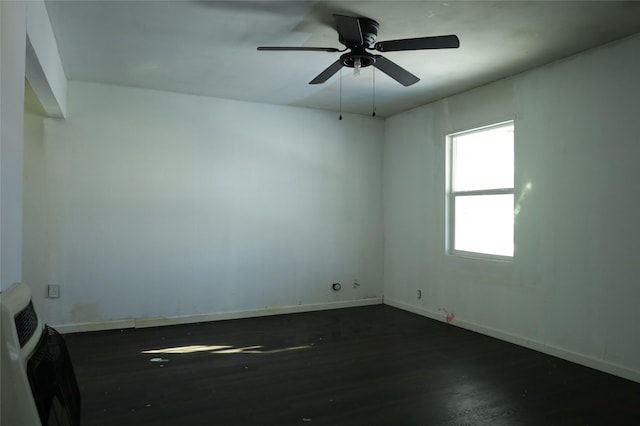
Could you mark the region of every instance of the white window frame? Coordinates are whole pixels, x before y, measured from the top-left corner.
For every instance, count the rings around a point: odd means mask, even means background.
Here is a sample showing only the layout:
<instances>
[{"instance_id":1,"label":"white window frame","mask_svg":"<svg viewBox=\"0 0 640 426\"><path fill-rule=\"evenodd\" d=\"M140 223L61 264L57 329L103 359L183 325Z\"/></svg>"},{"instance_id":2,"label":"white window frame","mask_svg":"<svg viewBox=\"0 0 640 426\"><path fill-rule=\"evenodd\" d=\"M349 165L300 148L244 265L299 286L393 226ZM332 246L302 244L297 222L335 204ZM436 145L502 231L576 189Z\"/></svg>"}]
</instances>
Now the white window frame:
<instances>
[{"instance_id":1,"label":"white window frame","mask_svg":"<svg viewBox=\"0 0 640 426\"><path fill-rule=\"evenodd\" d=\"M479 190L459 191L454 191L455 150L453 148L455 138L462 135L475 133L497 128L511 126L515 127L515 120L508 120L489 125L448 134L446 138L446 211L447 222L446 227L446 253L450 255L498 260L511 261L514 256L507 256L487 253L466 251L455 249L455 206L457 197L484 195L495 195L510 194L514 195L514 204L515 202L515 176L513 187L505 188L495 188ZM514 136L514 151L515 149L515 134Z\"/></svg>"}]
</instances>

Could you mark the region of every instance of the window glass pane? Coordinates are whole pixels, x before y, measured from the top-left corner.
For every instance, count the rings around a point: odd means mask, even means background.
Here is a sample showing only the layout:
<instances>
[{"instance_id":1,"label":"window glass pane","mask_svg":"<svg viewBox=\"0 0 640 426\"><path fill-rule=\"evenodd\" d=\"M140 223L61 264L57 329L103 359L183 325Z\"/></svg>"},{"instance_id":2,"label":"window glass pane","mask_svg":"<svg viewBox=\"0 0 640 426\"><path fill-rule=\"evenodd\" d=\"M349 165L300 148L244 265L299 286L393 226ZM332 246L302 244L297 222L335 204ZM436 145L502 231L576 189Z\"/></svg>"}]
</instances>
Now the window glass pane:
<instances>
[{"instance_id":1,"label":"window glass pane","mask_svg":"<svg viewBox=\"0 0 640 426\"><path fill-rule=\"evenodd\" d=\"M458 250L505 256L513 256L514 240L514 194L501 194L499 195L485 195L459 196L455 197L455 233L454 250Z\"/></svg>"},{"instance_id":2,"label":"window glass pane","mask_svg":"<svg viewBox=\"0 0 640 426\"><path fill-rule=\"evenodd\" d=\"M454 158L454 166L453 187L454 191L464 191L503 188L510 188L514 186L514 159L513 124L455 136L453 140Z\"/></svg>"}]
</instances>

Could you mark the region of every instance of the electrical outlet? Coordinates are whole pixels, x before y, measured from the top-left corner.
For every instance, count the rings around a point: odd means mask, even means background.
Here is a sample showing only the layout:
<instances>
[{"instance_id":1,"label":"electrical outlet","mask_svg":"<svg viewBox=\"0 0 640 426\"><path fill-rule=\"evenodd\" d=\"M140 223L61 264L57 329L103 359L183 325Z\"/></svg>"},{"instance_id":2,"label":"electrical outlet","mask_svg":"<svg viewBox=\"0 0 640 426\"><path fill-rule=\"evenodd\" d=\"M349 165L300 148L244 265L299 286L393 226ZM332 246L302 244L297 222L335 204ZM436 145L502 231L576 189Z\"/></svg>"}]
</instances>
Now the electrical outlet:
<instances>
[{"instance_id":1,"label":"electrical outlet","mask_svg":"<svg viewBox=\"0 0 640 426\"><path fill-rule=\"evenodd\" d=\"M49 284L48 287L48 298L59 298L60 296L60 285L56 284Z\"/></svg>"}]
</instances>

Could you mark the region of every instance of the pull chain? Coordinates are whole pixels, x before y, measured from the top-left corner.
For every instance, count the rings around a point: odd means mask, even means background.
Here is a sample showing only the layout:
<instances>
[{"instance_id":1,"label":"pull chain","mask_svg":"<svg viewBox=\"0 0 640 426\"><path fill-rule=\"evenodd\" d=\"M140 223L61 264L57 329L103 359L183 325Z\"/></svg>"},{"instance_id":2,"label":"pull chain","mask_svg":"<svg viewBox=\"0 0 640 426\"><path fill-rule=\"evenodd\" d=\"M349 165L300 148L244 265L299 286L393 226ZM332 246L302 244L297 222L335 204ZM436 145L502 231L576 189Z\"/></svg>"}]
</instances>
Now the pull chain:
<instances>
[{"instance_id":1,"label":"pull chain","mask_svg":"<svg viewBox=\"0 0 640 426\"><path fill-rule=\"evenodd\" d=\"M376 96L375 87L375 67L373 67L373 83L372 85L373 97L372 116L375 117L376 115L376 99L375 94Z\"/></svg>"},{"instance_id":2,"label":"pull chain","mask_svg":"<svg viewBox=\"0 0 640 426\"><path fill-rule=\"evenodd\" d=\"M342 69L340 69L340 81L339 100L339 120L342 120L343 116L342 118Z\"/></svg>"}]
</instances>

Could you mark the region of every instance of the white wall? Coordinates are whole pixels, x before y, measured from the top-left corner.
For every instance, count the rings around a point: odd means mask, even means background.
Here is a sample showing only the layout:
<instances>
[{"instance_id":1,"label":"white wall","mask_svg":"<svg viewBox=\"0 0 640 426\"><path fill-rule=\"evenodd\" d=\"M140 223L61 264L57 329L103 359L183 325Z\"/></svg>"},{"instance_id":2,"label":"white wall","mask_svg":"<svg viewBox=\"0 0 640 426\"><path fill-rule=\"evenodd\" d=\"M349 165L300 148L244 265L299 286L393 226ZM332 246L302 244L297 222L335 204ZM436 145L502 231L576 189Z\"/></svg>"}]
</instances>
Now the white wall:
<instances>
[{"instance_id":1,"label":"white wall","mask_svg":"<svg viewBox=\"0 0 640 426\"><path fill-rule=\"evenodd\" d=\"M26 17L26 2L0 1L0 63L2 67L0 74L0 291L5 290L11 285L21 281L22 247L22 194L23 152L23 107L25 63Z\"/></svg>"},{"instance_id":2,"label":"white wall","mask_svg":"<svg viewBox=\"0 0 640 426\"><path fill-rule=\"evenodd\" d=\"M25 205L37 206L34 215L25 215L25 248L24 279L33 288L42 315L48 323L63 324L257 310L330 303L382 297L382 120L349 115L339 122L336 114L297 108L271 106L145 90L73 82L69 84L67 120L45 119L40 137L37 117L29 117L25 176L31 176L25 192ZM62 285L61 299L43 299L47 282ZM329 288L333 282L342 282L343 289L336 293Z\"/></svg>"},{"instance_id":3,"label":"white wall","mask_svg":"<svg viewBox=\"0 0 640 426\"><path fill-rule=\"evenodd\" d=\"M47 114L43 109L36 94L30 84L25 79L24 122L24 163L23 190L24 194L22 207L23 213L23 223L22 236L24 244L22 256L24 267L23 275L25 283L27 283L36 299L41 299L46 293L46 288L35 283L47 283L47 275L49 255L42 242L47 242L47 236L49 232L49 207L46 182L46 169L44 143L44 124ZM40 309L39 302L36 308Z\"/></svg>"},{"instance_id":4,"label":"white wall","mask_svg":"<svg viewBox=\"0 0 640 426\"><path fill-rule=\"evenodd\" d=\"M640 181L637 176L640 141L637 130L640 64L640 35L502 81L467 92L388 119L385 125L384 168L385 302L443 320L447 312L455 313L453 323L631 378L640 381L640 296L638 251L640 206ZM515 255L512 262L481 260L445 255L445 134L516 117L516 194ZM417 289L422 289L423 299L417 299Z\"/></svg>"}]
</instances>

